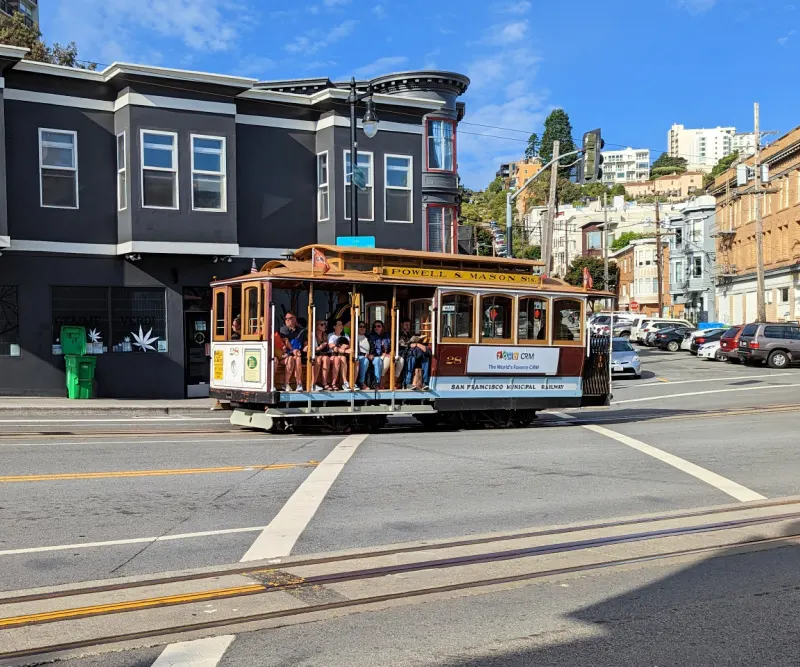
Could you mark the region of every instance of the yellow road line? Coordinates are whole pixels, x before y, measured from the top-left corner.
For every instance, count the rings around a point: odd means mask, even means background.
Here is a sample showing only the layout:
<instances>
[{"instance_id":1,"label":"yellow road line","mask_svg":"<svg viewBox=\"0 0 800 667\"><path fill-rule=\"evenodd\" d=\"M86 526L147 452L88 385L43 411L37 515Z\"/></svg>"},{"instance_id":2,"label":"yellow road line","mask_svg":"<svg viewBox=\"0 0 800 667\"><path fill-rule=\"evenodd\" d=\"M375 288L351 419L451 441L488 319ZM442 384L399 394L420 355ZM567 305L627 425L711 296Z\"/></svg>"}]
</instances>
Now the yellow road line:
<instances>
[{"instance_id":1,"label":"yellow road line","mask_svg":"<svg viewBox=\"0 0 800 667\"><path fill-rule=\"evenodd\" d=\"M96 479L157 476L163 476L220 473L243 472L258 470L279 470L303 467L314 467L319 464L316 460L307 462L264 465L212 467L204 468L182 469L145 470L123 471L74 473L59 473L35 475L22 475L0 476L0 483Z\"/></svg>"},{"instance_id":2,"label":"yellow road line","mask_svg":"<svg viewBox=\"0 0 800 667\"><path fill-rule=\"evenodd\" d=\"M663 383L668 383L671 382L667 379L659 377L657 377L656 380Z\"/></svg>"},{"instance_id":3,"label":"yellow road line","mask_svg":"<svg viewBox=\"0 0 800 667\"><path fill-rule=\"evenodd\" d=\"M0 628L72 619L96 615L138 610L156 607L203 601L265 591L265 587L261 583L237 587L211 590L199 593L186 594L152 598L54 611L12 617L0 618Z\"/></svg>"}]
</instances>

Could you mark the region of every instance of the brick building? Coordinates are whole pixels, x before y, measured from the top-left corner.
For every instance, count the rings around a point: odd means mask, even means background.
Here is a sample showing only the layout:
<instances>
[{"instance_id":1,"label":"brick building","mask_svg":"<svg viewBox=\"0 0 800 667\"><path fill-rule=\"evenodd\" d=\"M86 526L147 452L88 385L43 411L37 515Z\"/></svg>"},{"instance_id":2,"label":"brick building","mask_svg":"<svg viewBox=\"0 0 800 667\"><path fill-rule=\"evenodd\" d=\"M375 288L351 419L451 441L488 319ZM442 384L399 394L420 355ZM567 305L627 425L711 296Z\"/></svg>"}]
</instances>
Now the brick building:
<instances>
[{"instance_id":1,"label":"brick building","mask_svg":"<svg viewBox=\"0 0 800 667\"><path fill-rule=\"evenodd\" d=\"M768 166L769 179L762 202L766 316L769 321L788 321L800 318L800 128L795 128L762 151L761 161ZM716 241L716 295L718 319L733 324L756 320L757 316L756 246L755 197L752 193L754 181L750 180L745 186L736 187L736 168L731 168L715 180L710 189L716 200L716 221L714 234ZM745 164L753 164L750 157Z\"/></svg>"},{"instance_id":2,"label":"brick building","mask_svg":"<svg viewBox=\"0 0 800 667\"><path fill-rule=\"evenodd\" d=\"M628 196L637 198L657 195L662 196L669 201L682 201L703 188L703 172L695 171L659 177L653 180L625 184L625 191Z\"/></svg>"},{"instance_id":3,"label":"brick building","mask_svg":"<svg viewBox=\"0 0 800 667\"><path fill-rule=\"evenodd\" d=\"M632 310L649 315L658 313L658 274L656 258L656 242L654 238L645 238L633 241L626 247L610 255L619 268L618 304L620 310ZM669 248L667 240L662 240L662 302L667 315L671 312L669 273ZM631 303L637 303L637 308L631 308Z\"/></svg>"}]
</instances>

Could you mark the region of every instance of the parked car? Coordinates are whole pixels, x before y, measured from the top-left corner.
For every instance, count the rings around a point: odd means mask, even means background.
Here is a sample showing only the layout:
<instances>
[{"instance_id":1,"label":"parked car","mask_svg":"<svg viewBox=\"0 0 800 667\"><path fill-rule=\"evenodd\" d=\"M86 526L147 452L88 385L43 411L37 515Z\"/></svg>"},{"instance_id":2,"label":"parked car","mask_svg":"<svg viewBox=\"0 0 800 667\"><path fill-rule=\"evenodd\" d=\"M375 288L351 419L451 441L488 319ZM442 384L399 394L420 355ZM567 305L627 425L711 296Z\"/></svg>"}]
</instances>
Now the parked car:
<instances>
[{"instance_id":1,"label":"parked car","mask_svg":"<svg viewBox=\"0 0 800 667\"><path fill-rule=\"evenodd\" d=\"M691 332L687 338L685 338L681 345L681 349L689 351L691 350L691 345L696 337L701 336L708 336L719 332L724 333L728 329L724 327L722 328L715 328L697 329Z\"/></svg>"},{"instance_id":2,"label":"parked car","mask_svg":"<svg viewBox=\"0 0 800 667\"><path fill-rule=\"evenodd\" d=\"M720 355L730 362L737 364L741 362L738 353L738 342L743 326L732 326L720 337Z\"/></svg>"},{"instance_id":3,"label":"parked car","mask_svg":"<svg viewBox=\"0 0 800 667\"><path fill-rule=\"evenodd\" d=\"M778 369L786 368L792 363L800 362L800 326L793 323L752 323L744 326L740 334L738 344L738 355L745 363L762 362L766 361L770 367Z\"/></svg>"},{"instance_id":4,"label":"parked car","mask_svg":"<svg viewBox=\"0 0 800 667\"><path fill-rule=\"evenodd\" d=\"M685 337L693 331L693 328L683 327L677 327L675 328L667 329L657 332L655 339L656 346L663 350L667 350L673 352L678 352Z\"/></svg>"},{"instance_id":5,"label":"parked car","mask_svg":"<svg viewBox=\"0 0 800 667\"><path fill-rule=\"evenodd\" d=\"M653 317L651 316L638 315L633 320L629 337L631 341L638 342L641 329L643 328L652 321Z\"/></svg>"},{"instance_id":6,"label":"parked car","mask_svg":"<svg viewBox=\"0 0 800 667\"><path fill-rule=\"evenodd\" d=\"M613 338L612 343L612 357L611 361L612 371L612 375L632 375L637 379L641 377L641 361L637 353L626 338Z\"/></svg>"},{"instance_id":7,"label":"parked car","mask_svg":"<svg viewBox=\"0 0 800 667\"><path fill-rule=\"evenodd\" d=\"M697 355L699 347L705 344L720 340L720 339L724 332L723 330L715 330L711 333L707 333L704 331L699 335L694 337L691 344L690 349L691 354Z\"/></svg>"},{"instance_id":8,"label":"parked car","mask_svg":"<svg viewBox=\"0 0 800 667\"><path fill-rule=\"evenodd\" d=\"M657 333L662 330L673 328L680 326L691 327L691 324L685 320L662 319L653 320L644 327L640 329L639 338L644 344L648 344L647 339L649 333Z\"/></svg>"},{"instance_id":9,"label":"parked car","mask_svg":"<svg viewBox=\"0 0 800 667\"><path fill-rule=\"evenodd\" d=\"M725 359L720 357L720 341L718 340L701 345L698 349L697 356L704 359L710 359L719 361Z\"/></svg>"}]
</instances>

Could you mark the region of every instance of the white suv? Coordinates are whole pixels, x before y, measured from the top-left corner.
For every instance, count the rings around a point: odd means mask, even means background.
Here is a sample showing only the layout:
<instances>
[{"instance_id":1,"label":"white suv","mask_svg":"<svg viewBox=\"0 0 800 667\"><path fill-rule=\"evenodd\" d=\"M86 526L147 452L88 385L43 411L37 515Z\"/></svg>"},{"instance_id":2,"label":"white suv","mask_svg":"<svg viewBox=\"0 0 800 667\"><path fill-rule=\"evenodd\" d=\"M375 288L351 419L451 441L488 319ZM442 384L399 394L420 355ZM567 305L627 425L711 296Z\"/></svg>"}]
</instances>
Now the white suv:
<instances>
[{"instance_id":1,"label":"white suv","mask_svg":"<svg viewBox=\"0 0 800 667\"><path fill-rule=\"evenodd\" d=\"M647 334L653 331L664 328L668 326L683 326L693 328L692 324L686 320L682 319L664 318L657 319L652 319L638 329L637 342L643 343L647 339Z\"/></svg>"}]
</instances>

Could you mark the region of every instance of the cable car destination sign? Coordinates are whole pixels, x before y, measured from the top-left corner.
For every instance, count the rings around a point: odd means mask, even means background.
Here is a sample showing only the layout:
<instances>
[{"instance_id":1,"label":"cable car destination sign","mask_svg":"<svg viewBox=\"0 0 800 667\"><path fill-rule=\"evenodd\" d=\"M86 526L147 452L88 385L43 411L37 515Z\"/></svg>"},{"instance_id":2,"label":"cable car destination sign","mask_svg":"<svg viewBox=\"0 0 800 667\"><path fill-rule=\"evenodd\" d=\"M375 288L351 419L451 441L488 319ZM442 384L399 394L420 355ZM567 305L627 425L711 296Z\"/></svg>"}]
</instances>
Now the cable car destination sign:
<instances>
[{"instance_id":1,"label":"cable car destination sign","mask_svg":"<svg viewBox=\"0 0 800 667\"><path fill-rule=\"evenodd\" d=\"M383 276L391 278L438 279L461 281L469 281L516 285L541 285L541 276L532 274L490 272L478 270L462 269L457 270L430 268L383 266L381 272ZM535 267L540 271L542 267Z\"/></svg>"}]
</instances>

